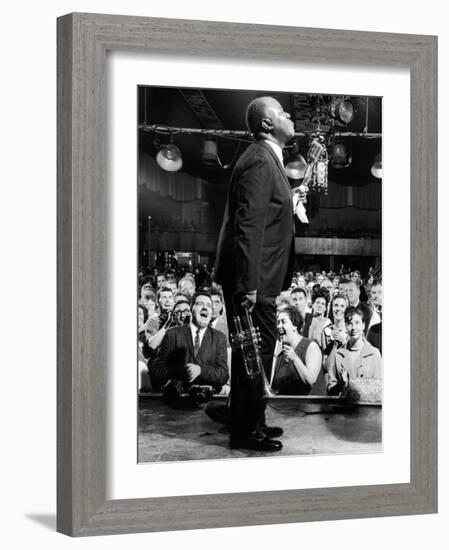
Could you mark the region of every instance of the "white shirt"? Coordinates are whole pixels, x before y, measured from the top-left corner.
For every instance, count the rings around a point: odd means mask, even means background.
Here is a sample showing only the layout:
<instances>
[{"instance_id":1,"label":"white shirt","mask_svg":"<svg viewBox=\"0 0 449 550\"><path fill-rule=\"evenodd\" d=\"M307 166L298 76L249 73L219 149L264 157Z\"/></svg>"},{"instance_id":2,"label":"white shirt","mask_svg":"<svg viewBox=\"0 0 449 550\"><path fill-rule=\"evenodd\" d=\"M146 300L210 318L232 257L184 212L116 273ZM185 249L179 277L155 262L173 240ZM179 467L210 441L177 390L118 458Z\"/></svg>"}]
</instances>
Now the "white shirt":
<instances>
[{"instance_id":1,"label":"white shirt","mask_svg":"<svg viewBox=\"0 0 449 550\"><path fill-rule=\"evenodd\" d=\"M284 166L283 162L283 158L282 149L278 144L269 140L262 140L264 141L271 147L278 158L280 162L281 166Z\"/></svg>"},{"instance_id":2,"label":"white shirt","mask_svg":"<svg viewBox=\"0 0 449 550\"><path fill-rule=\"evenodd\" d=\"M206 331L207 327L202 328L197 327L197 326L192 323L189 324L192 336L192 340L193 344L195 343L195 339L197 332L198 328L199 328L199 347L201 347L201 346L205 331Z\"/></svg>"}]
</instances>

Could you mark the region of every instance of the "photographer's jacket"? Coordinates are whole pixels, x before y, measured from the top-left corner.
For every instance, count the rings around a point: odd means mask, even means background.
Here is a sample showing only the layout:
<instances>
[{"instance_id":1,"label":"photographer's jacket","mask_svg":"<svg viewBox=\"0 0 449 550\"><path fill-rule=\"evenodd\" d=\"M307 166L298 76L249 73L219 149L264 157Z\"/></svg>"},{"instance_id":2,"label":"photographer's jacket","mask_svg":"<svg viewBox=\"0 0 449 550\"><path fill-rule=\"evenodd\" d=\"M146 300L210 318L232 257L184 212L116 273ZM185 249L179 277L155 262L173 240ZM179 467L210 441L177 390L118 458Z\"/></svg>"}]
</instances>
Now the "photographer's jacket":
<instances>
[{"instance_id":1,"label":"photographer's jacket","mask_svg":"<svg viewBox=\"0 0 449 550\"><path fill-rule=\"evenodd\" d=\"M227 363L227 350L226 337L220 332L210 327L206 328L197 356L195 357L191 331L189 325L185 325L168 329L163 339L156 356L149 368L149 373L153 389L157 391L164 386L167 381L171 379L184 381L185 377L184 368L187 363L195 363L201 367L201 375L193 381L194 384L211 385L217 391L227 382L229 375Z\"/></svg>"}]
</instances>

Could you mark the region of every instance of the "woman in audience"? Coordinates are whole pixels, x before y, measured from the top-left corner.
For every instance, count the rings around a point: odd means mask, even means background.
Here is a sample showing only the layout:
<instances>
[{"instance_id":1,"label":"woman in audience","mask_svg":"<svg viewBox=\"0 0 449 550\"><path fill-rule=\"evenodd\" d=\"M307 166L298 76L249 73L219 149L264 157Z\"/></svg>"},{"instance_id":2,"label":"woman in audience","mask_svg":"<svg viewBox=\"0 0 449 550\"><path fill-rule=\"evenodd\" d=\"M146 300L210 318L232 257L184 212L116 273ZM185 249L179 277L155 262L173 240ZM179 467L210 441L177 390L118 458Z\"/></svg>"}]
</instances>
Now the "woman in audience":
<instances>
[{"instance_id":1,"label":"woman in audience","mask_svg":"<svg viewBox=\"0 0 449 550\"><path fill-rule=\"evenodd\" d=\"M146 308L141 304L138 304L138 330L139 338L142 333L144 335L145 328L145 324L148 318L148 312Z\"/></svg>"},{"instance_id":2,"label":"woman in audience","mask_svg":"<svg viewBox=\"0 0 449 550\"><path fill-rule=\"evenodd\" d=\"M150 297L149 297L146 305L147 307L147 319L145 325L146 341L159 329L159 309L156 295L154 294Z\"/></svg>"},{"instance_id":3,"label":"woman in audience","mask_svg":"<svg viewBox=\"0 0 449 550\"><path fill-rule=\"evenodd\" d=\"M147 362L144 353L144 348L146 343L145 330L145 326L148 316L147 309L142 304L138 304L138 361L139 383L139 391L149 391L150 387L150 381L148 375Z\"/></svg>"},{"instance_id":4,"label":"woman in audience","mask_svg":"<svg viewBox=\"0 0 449 550\"><path fill-rule=\"evenodd\" d=\"M327 361L328 378L327 383L327 390L330 395L345 395L351 382L358 379L370 379L377 380L377 392L381 392L382 376L382 365L381 356L379 350L370 344L366 339L364 334L365 324L362 310L357 307L350 306L346 309L344 317L348 334L348 340L345 346L339 348L335 347L332 350Z\"/></svg>"},{"instance_id":5,"label":"woman in audience","mask_svg":"<svg viewBox=\"0 0 449 550\"><path fill-rule=\"evenodd\" d=\"M310 392L320 372L322 357L320 349L316 342L304 337L300 333L303 321L302 316L294 306L284 306L277 314L277 329L282 348L276 357L271 384L272 388L276 393L288 395L305 395Z\"/></svg>"},{"instance_id":6,"label":"woman in audience","mask_svg":"<svg viewBox=\"0 0 449 550\"><path fill-rule=\"evenodd\" d=\"M333 297L330 308L329 321L330 319L331 324L324 328L322 335L322 346L323 354L327 356L335 345L338 348L344 346L347 341L347 334L344 316L345 311L348 306L348 302L345 295L338 293Z\"/></svg>"},{"instance_id":7,"label":"woman in audience","mask_svg":"<svg viewBox=\"0 0 449 550\"><path fill-rule=\"evenodd\" d=\"M326 315L327 311L327 307L329 300L329 293L326 289L318 287L314 291L312 295L312 317L310 318L308 323L305 323L302 335L306 337L315 340L321 347L323 339L323 330L332 323Z\"/></svg>"}]
</instances>

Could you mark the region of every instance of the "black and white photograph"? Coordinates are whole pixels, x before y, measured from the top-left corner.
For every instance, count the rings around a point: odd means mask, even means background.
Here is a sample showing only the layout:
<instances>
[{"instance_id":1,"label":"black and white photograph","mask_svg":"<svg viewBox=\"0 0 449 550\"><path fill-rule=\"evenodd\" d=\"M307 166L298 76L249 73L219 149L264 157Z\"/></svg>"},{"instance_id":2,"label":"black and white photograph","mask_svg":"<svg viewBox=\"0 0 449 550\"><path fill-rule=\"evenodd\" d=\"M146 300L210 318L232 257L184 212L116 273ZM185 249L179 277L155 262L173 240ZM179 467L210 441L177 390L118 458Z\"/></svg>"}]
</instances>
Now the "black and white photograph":
<instances>
[{"instance_id":1,"label":"black and white photograph","mask_svg":"<svg viewBox=\"0 0 449 550\"><path fill-rule=\"evenodd\" d=\"M326 455L382 452L382 402L383 380L382 331L382 97L320 93L140 86L137 90L138 174L138 275L137 286L138 463L272 456Z\"/></svg>"}]
</instances>

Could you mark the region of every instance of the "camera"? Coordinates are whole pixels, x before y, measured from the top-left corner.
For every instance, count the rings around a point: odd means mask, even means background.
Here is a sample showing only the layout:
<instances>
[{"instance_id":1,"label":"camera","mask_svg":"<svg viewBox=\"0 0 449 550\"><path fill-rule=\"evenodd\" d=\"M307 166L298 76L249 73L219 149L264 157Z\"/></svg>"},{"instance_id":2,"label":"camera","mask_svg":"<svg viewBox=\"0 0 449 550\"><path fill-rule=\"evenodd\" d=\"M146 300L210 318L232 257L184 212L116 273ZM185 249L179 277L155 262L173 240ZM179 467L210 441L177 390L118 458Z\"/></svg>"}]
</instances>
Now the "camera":
<instances>
[{"instance_id":1,"label":"camera","mask_svg":"<svg viewBox=\"0 0 449 550\"><path fill-rule=\"evenodd\" d=\"M212 386L208 385L191 385L188 390L188 393L193 406L198 406L207 402L211 400L213 392Z\"/></svg>"},{"instance_id":2,"label":"camera","mask_svg":"<svg viewBox=\"0 0 449 550\"><path fill-rule=\"evenodd\" d=\"M189 410L201 408L201 405L211 400L213 393L213 388L209 385L192 385L186 388L184 383L179 380L169 380L162 389L163 399L168 406L174 409L180 409Z\"/></svg>"}]
</instances>

